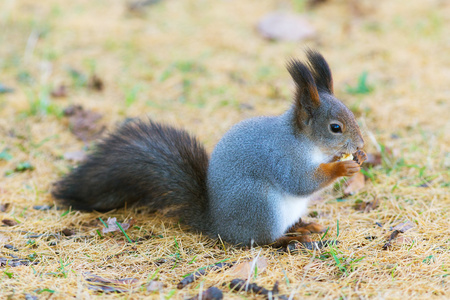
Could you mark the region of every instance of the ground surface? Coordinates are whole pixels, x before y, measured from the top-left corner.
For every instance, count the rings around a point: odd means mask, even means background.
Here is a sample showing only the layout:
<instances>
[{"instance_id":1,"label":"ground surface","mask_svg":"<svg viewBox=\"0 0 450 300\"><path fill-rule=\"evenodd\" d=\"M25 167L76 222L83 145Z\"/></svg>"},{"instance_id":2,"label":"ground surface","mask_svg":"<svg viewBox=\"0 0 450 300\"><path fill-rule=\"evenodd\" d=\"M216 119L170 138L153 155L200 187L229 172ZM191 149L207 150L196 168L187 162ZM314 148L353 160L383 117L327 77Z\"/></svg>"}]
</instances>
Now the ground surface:
<instances>
[{"instance_id":1,"label":"ground surface","mask_svg":"<svg viewBox=\"0 0 450 300\"><path fill-rule=\"evenodd\" d=\"M211 273L179 291L176 286L184 275L223 260L243 262L259 255L268 265L250 280L268 289L279 280L281 293L300 299L324 298L328 299L349 298L412 299L444 298L450 294L449 128L450 96L450 3L446 1L358 1L331 0L312 8L305 6L303 1L185 1L164 0L137 12L130 12L125 2L104 0L56 1L7 0L0 3L0 83L15 90L0 96L0 204L9 204L0 215L7 224L0 228L0 259L21 258L17 266L0 266L0 298L34 296L47 299L115 297L119 294L98 292L88 289L89 272L110 280L135 278L118 297L136 299L147 297L179 299L192 296L211 286L220 287L228 299L253 298L252 294L232 292L221 285L236 277L231 270ZM321 51L328 60L334 73L335 92L357 115L367 141L367 153L383 153L384 163L366 171L367 183L357 194L343 198L340 185L310 207L316 216L305 218L330 227L327 239L339 239L340 245L314 252L278 253L269 247L242 250L190 233L184 228L159 216L131 209L102 214L60 210L35 210L33 206L54 204L49 192L53 182L76 164L64 158L67 153L82 150L91 143L81 142L69 129L70 122L61 111L73 103L104 116L99 122L109 130L128 117L144 116L186 128L197 134L210 150L231 125L250 116L279 114L289 106L293 87L284 64L289 57L302 57L302 47L307 45ZM260 37L254 27L263 15L278 9L306 13L309 21L317 30L316 36L306 42L270 42ZM126 231L130 239L144 238L139 243L129 243L122 232L98 234L109 216L125 223L134 220L134 226ZM387 250L382 250L392 227L407 221L414 227L399 235ZM355 203L371 202L378 198L378 207L364 212L354 208ZM86 82L94 73L103 81L103 90L88 87ZM147 283L157 279L166 285L160 292L147 291ZM62 83L67 86L66 97L56 97L55 92ZM75 234L68 237L60 233L68 228Z\"/></svg>"}]
</instances>

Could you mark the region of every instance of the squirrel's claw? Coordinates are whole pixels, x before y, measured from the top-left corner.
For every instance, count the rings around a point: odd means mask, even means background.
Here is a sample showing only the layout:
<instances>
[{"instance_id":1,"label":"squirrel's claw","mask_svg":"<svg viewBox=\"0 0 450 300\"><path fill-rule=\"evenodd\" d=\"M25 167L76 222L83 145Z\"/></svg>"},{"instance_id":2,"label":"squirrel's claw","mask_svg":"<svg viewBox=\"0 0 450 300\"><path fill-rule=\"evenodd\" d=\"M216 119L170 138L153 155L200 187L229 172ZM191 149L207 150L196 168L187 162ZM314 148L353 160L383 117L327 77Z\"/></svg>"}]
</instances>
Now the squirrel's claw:
<instances>
[{"instance_id":1,"label":"squirrel's claw","mask_svg":"<svg viewBox=\"0 0 450 300\"><path fill-rule=\"evenodd\" d=\"M323 233L327 231L327 228L319 224L312 222L308 223L304 222L301 219L289 229L287 233L288 234L296 233L298 235L292 236L283 236L278 239L273 245L275 247L287 247L290 242L294 242L307 243L313 242L311 235L313 233Z\"/></svg>"},{"instance_id":2,"label":"squirrel's claw","mask_svg":"<svg viewBox=\"0 0 450 300\"><path fill-rule=\"evenodd\" d=\"M359 165L363 165L361 164L368 159L368 158L365 152L361 150L357 150L353 155L353 160L359 164Z\"/></svg>"}]
</instances>

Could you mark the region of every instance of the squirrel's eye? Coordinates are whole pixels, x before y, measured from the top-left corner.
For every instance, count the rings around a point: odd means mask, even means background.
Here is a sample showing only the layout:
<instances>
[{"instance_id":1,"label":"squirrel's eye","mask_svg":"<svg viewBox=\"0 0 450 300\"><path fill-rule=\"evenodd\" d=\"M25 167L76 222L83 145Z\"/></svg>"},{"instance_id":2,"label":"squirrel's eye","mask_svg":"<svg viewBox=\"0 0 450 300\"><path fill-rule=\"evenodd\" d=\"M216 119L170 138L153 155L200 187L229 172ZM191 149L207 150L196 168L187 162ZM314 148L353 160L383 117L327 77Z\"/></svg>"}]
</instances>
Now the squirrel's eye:
<instances>
[{"instance_id":1,"label":"squirrel's eye","mask_svg":"<svg viewBox=\"0 0 450 300\"><path fill-rule=\"evenodd\" d=\"M342 129L340 125L338 124L333 123L331 124L330 125L330 130L334 133L342 133Z\"/></svg>"}]
</instances>

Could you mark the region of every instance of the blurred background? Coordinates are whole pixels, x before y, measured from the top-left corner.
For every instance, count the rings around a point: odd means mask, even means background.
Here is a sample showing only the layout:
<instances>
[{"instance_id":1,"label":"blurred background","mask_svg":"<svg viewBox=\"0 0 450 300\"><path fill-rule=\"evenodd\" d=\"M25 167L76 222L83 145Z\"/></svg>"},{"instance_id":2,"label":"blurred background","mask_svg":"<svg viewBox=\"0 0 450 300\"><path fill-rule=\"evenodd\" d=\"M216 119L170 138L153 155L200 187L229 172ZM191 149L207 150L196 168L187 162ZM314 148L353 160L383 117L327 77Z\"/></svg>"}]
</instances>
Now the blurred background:
<instances>
[{"instance_id":1,"label":"blurred background","mask_svg":"<svg viewBox=\"0 0 450 300\"><path fill-rule=\"evenodd\" d=\"M91 142L127 118L148 116L156 120L184 127L198 135L210 150L227 129L242 119L258 115L280 114L290 105L293 85L285 68L286 61L292 57L303 58L305 46L319 50L328 60L334 75L335 93L356 114L368 142L366 147L380 151L385 146L407 161L421 161L429 170L448 169L450 70L450 2L441 0L381 1L345 0L189 1L164 0L122 1L96 0L63 1L48 0L44 3L28 0L3 0L0 4L0 110L1 150L6 153L0 167L14 173L14 166L23 161L34 161L33 165L53 179L66 170L67 160L80 161L80 157L71 158L72 152L84 151ZM38 177L43 186L49 186L49 178Z\"/></svg>"},{"instance_id":2,"label":"blurred background","mask_svg":"<svg viewBox=\"0 0 450 300\"><path fill-rule=\"evenodd\" d=\"M366 116L372 129L391 130L419 126L425 131L434 123L437 130L448 123L444 111L448 111L450 67L449 1L393 1L336 0L246 1L221 0L217 1L161 0L133 1L64 1L48 0L43 3L24 0L4 0L0 5L0 82L4 89L15 89L11 96L2 94L2 109L17 114L46 115L59 112L68 103L81 104L110 118L145 114L162 119L171 118L170 122L202 121L200 127L210 127L222 131L243 117L265 113L278 113L287 107L291 96L292 85L284 66L289 57L302 57L305 46L320 50L330 63L334 74L336 94L356 112ZM99 80L100 88L89 88L93 75ZM423 114L424 109L432 111L433 120ZM214 115L221 116L212 118L214 124L204 119Z\"/></svg>"}]
</instances>

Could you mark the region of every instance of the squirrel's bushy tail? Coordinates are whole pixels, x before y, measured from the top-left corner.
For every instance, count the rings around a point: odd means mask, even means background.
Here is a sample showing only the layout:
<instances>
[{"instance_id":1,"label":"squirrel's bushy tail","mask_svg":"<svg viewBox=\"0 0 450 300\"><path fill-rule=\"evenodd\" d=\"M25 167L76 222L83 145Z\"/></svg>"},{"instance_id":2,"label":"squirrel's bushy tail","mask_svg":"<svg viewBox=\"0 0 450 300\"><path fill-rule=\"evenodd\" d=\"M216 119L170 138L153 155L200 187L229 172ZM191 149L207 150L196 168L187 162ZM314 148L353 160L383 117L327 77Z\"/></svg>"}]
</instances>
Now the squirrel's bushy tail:
<instances>
[{"instance_id":1,"label":"squirrel's bushy tail","mask_svg":"<svg viewBox=\"0 0 450 300\"><path fill-rule=\"evenodd\" d=\"M208 156L203 146L185 131L177 129L150 121L133 120L126 123L100 143L87 160L61 180L54 185L52 195L62 203L71 206L75 209L105 211L139 202L152 208L159 209L169 206L177 206L177 215L181 217L185 223L200 230L207 225L207 215L208 207L206 184L206 180L208 164Z\"/></svg>"}]
</instances>

